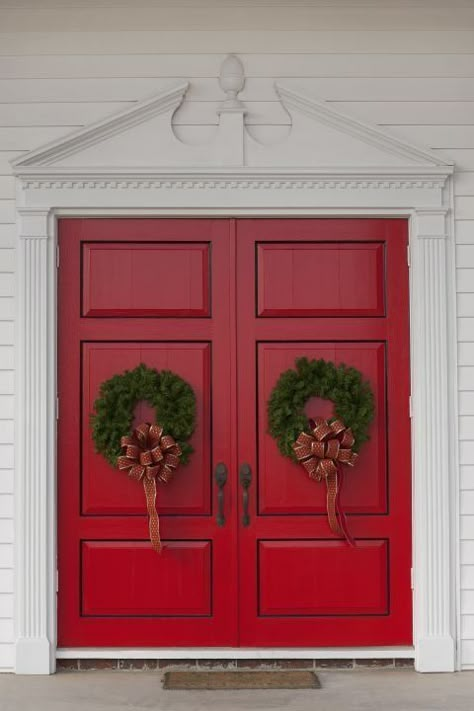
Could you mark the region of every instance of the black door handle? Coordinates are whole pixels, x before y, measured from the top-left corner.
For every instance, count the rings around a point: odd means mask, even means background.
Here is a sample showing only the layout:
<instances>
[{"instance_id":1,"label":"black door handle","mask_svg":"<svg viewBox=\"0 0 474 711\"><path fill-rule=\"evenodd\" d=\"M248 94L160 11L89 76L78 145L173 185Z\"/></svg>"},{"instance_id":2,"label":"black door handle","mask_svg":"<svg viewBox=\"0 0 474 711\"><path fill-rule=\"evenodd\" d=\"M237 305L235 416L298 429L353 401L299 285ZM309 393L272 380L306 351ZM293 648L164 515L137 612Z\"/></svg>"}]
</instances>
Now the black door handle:
<instances>
[{"instance_id":1,"label":"black door handle","mask_svg":"<svg viewBox=\"0 0 474 711\"><path fill-rule=\"evenodd\" d=\"M224 489L227 479L227 466L223 463L217 463L215 471L215 478L218 489L217 498L218 502L218 506L216 518L217 525L221 527L225 525L224 504Z\"/></svg>"},{"instance_id":2,"label":"black door handle","mask_svg":"<svg viewBox=\"0 0 474 711\"><path fill-rule=\"evenodd\" d=\"M251 482L252 475L250 465L246 463L241 465L239 474L240 480L241 485L243 489L243 494L242 498L243 506L242 525L245 527L249 526L250 522L249 507L249 489Z\"/></svg>"}]
</instances>

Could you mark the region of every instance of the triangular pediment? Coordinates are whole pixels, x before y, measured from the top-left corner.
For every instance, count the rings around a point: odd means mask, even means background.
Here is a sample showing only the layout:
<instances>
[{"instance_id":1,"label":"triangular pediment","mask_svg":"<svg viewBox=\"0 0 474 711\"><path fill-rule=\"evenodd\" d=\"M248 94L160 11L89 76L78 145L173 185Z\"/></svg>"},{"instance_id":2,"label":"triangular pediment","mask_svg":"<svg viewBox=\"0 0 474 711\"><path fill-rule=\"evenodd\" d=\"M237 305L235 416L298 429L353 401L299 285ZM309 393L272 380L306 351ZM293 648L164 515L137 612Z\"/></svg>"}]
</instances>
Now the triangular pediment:
<instances>
[{"instance_id":1,"label":"triangular pediment","mask_svg":"<svg viewBox=\"0 0 474 711\"><path fill-rule=\"evenodd\" d=\"M248 168L252 169L291 168L322 170L349 168L355 170L439 168L450 166L431 150L411 145L374 126L369 125L335 110L331 105L280 83L275 85L275 90L290 120L287 133L279 140L266 140L265 126L261 126L257 137L245 120L246 106L234 96L224 101L218 111L218 122L205 142L187 142L177 135L173 126L173 116L186 97L188 82L180 82L163 92L148 98L24 155L12 163L17 175L38 174L106 172L158 171L168 169Z\"/></svg>"}]
</instances>

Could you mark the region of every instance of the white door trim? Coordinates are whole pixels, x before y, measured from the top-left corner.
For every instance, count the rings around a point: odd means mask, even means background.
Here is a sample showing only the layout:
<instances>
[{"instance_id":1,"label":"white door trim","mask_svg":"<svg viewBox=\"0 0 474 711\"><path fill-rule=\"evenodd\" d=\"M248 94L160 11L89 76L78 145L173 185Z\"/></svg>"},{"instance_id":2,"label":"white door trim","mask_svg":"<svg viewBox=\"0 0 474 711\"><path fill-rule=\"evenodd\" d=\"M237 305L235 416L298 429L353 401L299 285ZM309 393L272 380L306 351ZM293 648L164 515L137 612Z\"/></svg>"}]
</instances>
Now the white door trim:
<instances>
[{"instance_id":1,"label":"white door trim","mask_svg":"<svg viewBox=\"0 0 474 711\"><path fill-rule=\"evenodd\" d=\"M457 568L457 480L456 387L454 245L446 208L441 206L438 210L365 208L360 211L286 208L277 214L315 216L380 215L409 217L411 264L410 272L413 417L412 421L414 577L414 628L416 668L421 671L449 671L457 668L455 644L456 635L455 572ZM56 220L58 215L88 215L92 211L82 206L65 209L20 207L18 348L19 360L17 427L20 439L16 496L17 506L17 656L16 669L18 673L49 673L55 670L56 646L56 464ZM224 208L225 214L248 215L256 212L230 206ZM131 210L107 209L105 201L100 214L129 215ZM170 211L149 208L140 214L159 216ZM175 216L188 216L196 211L174 209ZM262 207L259 214L276 214ZM216 210L207 210L198 214L214 215ZM440 432L448 433L442 441ZM310 653L319 656L316 649Z\"/></svg>"},{"instance_id":2,"label":"white door trim","mask_svg":"<svg viewBox=\"0 0 474 711\"><path fill-rule=\"evenodd\" d=\"M341 115L320 102L286 92L286 106L294 121L288 144L261 145L245 135L244 108L223 107L213 152L182 144L170 133L168 123L186 87L174 91L148 101L19 159L13 167L18 177L18 267L16 451L16 672L48 674L55 670L56 642L56 222L60 215L209 216L213 215L330 216L374 216L403 217L409 219L412 422L414 629L415 667L420 671L452 671L460 667L456 649L459 636L459 553L456 316L452 168L428 151L417 149ZM142 155L143 167L123 167L117 164L123 139L130 155ZM335 159L333 167L308 166L307 161L319 153ZM146 163L154 152L174 168ZM341 164L340 142L343 138L344 156L352 159L348 168Z\"/></svg>"}]
</instances>

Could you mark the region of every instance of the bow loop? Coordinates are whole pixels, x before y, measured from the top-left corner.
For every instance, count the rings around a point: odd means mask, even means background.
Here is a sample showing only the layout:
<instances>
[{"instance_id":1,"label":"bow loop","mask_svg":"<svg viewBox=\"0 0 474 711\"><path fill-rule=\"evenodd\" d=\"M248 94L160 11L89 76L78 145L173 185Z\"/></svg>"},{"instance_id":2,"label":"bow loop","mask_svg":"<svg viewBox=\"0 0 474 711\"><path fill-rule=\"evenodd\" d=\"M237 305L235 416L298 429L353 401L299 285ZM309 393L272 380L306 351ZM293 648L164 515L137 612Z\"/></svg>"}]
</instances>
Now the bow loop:
<instances>
[{"instance_id":1,"label":"bow loop","mask_svg":"<svg viewBox=\"0 0 474 711\"><path fill-rule=\"evenodd\" d=\"M354 466L357 460L358 455L352 451L355 440L351 429L346 427L342 421L338 419L330 421L320 417L309 420L311 434L301 432L292 446L297 460L306 470L310 478L318 481L325 480L327 487L327 504L329 524L334 533L338 535L343 535L350 544L355 545L347 530L344 515L339 507L339 497L340 487L342 482L338 482L338 472L342 480L342 473L339 468L340 465Z\"/></svg>"},{"instance_id":2,"label":"bow loop","mask_svg":"<svg viewBox=\"0 0 474 711\"><path fill-rule=\"evenodd\" d=\"M156 424L142 423L134 429L133 434L121 438L122 455L117 458L118 469L127 471L130 478L143 481L147 502L149 521L150 536L153 547L157 552L161 552L161 544L159 532L159 523L155 505L156 493L156 479L166 484L172 478L174 471L179 465L179 459L182 453L181 449L172 436L163 434L163 428Z\"/></svg>"}]
</instances>

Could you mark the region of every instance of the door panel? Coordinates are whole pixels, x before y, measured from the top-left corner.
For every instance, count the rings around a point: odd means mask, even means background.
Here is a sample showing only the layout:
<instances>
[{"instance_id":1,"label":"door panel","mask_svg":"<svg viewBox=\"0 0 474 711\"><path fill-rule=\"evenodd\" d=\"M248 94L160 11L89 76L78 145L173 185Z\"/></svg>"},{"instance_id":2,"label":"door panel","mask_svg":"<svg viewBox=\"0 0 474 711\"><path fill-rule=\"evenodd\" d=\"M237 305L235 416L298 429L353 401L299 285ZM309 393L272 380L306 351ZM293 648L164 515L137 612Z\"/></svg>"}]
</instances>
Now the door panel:
<instances>
[{"instance_id":1,"label":"door panel","mask_svg":"<svg viewBox=\"0 0 474 711\"><path fill-rule=\"evenodd\" d=\"M211 454L210 450L212 438L210 418L211 383L211 343L122 343L118 342L96 343L84 342L82 346L82 381L83 385L81 442L83 462L82 479L82 513L86 515L131 514L143 516L143 487L137 485L136 481L117 473L94 448L94 444L90 434L90 416L102 382L127 369L133 369L142 362L159 370L171 369L180 374L192 387L197 395L196 428L191 441L194 452L189 464L179 469L168 485L158 487L157 498L161 514L178 514L211 515ZM155 417L152 409L141 406L136 410L135 425ZM149 410L149 414L142 415L140 410Z\"/></svg>"},{"instance_id":2,"label":"door panel","mask_svg":"<svg viewBox=\"0 0 474 711\"><path fill-rule=\"evenodd\" d=\"M262 317L361 316L384 316L384 243L319 242L308 241L303 243L257 243L258 270L257 274L258 304L258 315ZM311 286L311 299L308 298L308 286ZM317 285L314 281L316 271L318 275Z\"/></svg>"},{"instance_id":3,"label":"door panel","mask_svg":"<svg viewBox=\"0 0 474 711\"><path fill-rule=\"evenodd\" d=\"M248 220L237 222L237 330L239 402L239 462L248 464L253 475L249 491L250 524L240 528L240 644L261 646L330 646L407 644L411 643L409 381L407 230L404 220ZM356 467L346 472L341 498L356 545L354 550L334 536L328 526L325 502L325 486L309 479L304 468L282 457L268 431L267 400L281 372L293 366L298 356L322 358L358 368L371 383L376 399L376 416ZM309 416L332 415L332 403L314 398L305 408ZM242 514L242 488L239 499Z\"/></svg>"},{"instance_id":4,"label":"door panel","mask_svg":"<svg viewBox=\"0 0 474 711\"><path fill-rule=\"evenodd\" d=\"M258 544L259 578L259 616L298 617L369 615L383 615L389 613L388 564L388 540L358 540L356 556L345 541L323 539L295 540L289 541L270 541L260 540ZM297 575L287 575L290 569L299 571Z\"/></svg>"},{"instance_id":5,"label":"door panel","mask_svg":"<svg viewBox=\"0 0 474 711\"><path fill-rule=\"evenodd\" d=\"M283 371L294 367L295 359L302 356L312 359L322 358L337 364L346 363L359 369L370 383L375 396L376 408L376 417L371 429L371 439L363 447L355 470L345 477L341 499L345 512L374 514L387 512L387 500L386 431L387 427L385 399L385 344L379 342L361 343L357 342L321 343L266 343L258 343L258 476L258 511L260 515L273 514L324 514L326 510L326 495L324 487L315 486L314 481L302 475L302 467L281 456L275 441L268 432L267 417L267 403L274 385ZM334 416L333 403L314 398L305 406L308 417L315 413L327 417Z\"/></svg>"},{"instance_id":6,"label":"door panel","mask_svg":"<svg viewBox=\"0 0 474 711\"><path fill-rule=\"evenodd\" d=\"M59 586L58 605L60 646L126 646L237 645L237 588L236 527L232 523L230 502L235 499L235 387L231 342L235 337L235 283L230 267L232 242L228 220L67 219L59 221L59 394L60 402L58 467L59 523ZM112 467L94 451L89 420L101 382L142 362L152 367L171 369L191 383L197 398L197 425L192 441L195 451L188 466L179 466L170 484L157 486L157 503L163 547L161 556L151 549L143 486ZM225 512L230 524L221 528L216 525L217 491L212 479L217 462L226 462L230 474L225 490ZM136 408L135 421L149 420L154 414L143 402Z\"/></svg>"}]
</instances>

